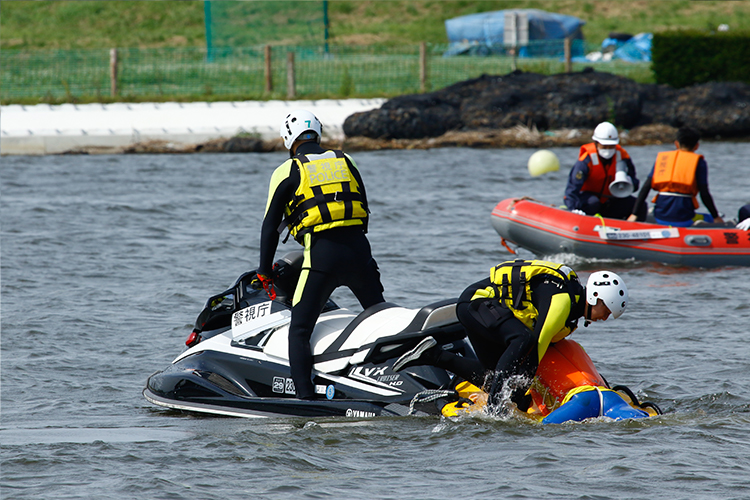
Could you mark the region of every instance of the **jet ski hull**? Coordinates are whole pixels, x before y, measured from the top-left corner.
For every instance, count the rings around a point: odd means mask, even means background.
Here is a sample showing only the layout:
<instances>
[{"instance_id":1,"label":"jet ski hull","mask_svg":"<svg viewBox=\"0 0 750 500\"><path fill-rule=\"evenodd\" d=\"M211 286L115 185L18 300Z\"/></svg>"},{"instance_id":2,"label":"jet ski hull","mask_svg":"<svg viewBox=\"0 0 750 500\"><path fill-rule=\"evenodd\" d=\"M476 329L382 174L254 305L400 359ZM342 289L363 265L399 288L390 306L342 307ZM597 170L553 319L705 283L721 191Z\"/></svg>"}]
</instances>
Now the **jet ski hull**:
<instances>
[{"instance_id":1,"label":"jet ski hull","mask_svg":"<svg viewBox=\"0 0 750 500\"><path fill-rule=\"evenodd\" d=\"M339 401L315 400L310 401L284 398L235 398L231 400L223 400L218 404L189 400L181 401L163 397L151 391L147 386L143 391L144 397L150 402L156 405L176 410L234 417L253 418L296 417L339 417L362 418L390 416L403 416L408 414L409 406L400 405L395 403L385 406L364 401L344 400Z\"/></svg>"},{"instance_id":2,"label":"jet ski hull","mask_svg":"<svg viewBox=\"0 0 750 500\"><path fill-rule=\"evenodd\" d=\"M410 402L417 393L436 389L450 383L452 377L444 370L427 366L396 373L387 364L379 366L371 363L350 367L340 375L317 373L314 380L317 386L326 388L326 394L319 394L316 400L301 400L294 397L294 388L287 364L263 358L263 352L237 354L208 349L180 359L162 371L157 372L148 378L143 394L150 403L171 409L247 418L270 417L366 417L403 416L410 413ZM420 415L439 414L440 408L434 405L421 405L411 411Z\"/></svg>"}]
</instances>

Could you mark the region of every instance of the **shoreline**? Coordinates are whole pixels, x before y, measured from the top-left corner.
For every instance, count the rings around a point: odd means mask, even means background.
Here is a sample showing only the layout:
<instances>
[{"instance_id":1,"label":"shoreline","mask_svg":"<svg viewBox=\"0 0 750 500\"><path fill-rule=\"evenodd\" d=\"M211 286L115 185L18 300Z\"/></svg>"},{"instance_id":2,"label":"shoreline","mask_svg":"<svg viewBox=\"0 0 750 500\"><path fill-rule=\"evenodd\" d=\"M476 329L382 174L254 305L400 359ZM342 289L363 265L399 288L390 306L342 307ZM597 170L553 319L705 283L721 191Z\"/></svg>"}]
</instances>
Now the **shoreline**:
<instances>
[{"instance_id":1,"label":"shoreline","mask_svg":"<svg viewBox=\"0 0 750 500\"><path fill-rule=\"evenodd\" d=\"M519 125L511 129L466 131L450 131L438 137L415 139L374 139L360 136L329 139L323 138L322 145L327 148L356 152L361 151L428 149L458 147L490 149L525 148L579 147L589 141L594 129L564 129L553 131L540 131L536 129ZM61 154L176 154L274 152L286 152L280 139L266 139L238 136L227 139L221 138L189 144L176 143L164 140L150 140L119 148L87 147L69 151ZM677 129L664 124L652 124L621 131L620 139L623 146L669 145L673 143ZM712 142L750 142L750 137L734 138L717 138L705 139Z\"/></svg>"},{"instance_id":2,"label":"shoreline","mask_svg":"<svg viewBox=\"0 0 750 500\"><path fill-rule=\"evenodd\" d=\"M449 130L439 136L410 139L387 139L345 135L343 123L354 113L379 108L386 100L353 99L341 101L292 101L205 103L144 103L137 105L118 105L2 106L2 134L0 142L0 155L90 154L175 154L273 152L285 151L274 123L295 107L312 109L324 124L323 147L355 151L426 149L460 147L485 149L574 147L589 142L594 129L582 128L563 128L552 130L540 130L533 126L518 124L509 128L484 128L472 130ZM672 144L677 129L669 125L652 123L620 131L622 145L629 146ZM703 141L748 142L750 136L742 137L710 137Z\"/></svg>"},{"instance_id":3,"label":"shoreline","mask_svg":"<svg viewBox=\"0 0 750 500\"><path fill-rule=\"evenodd\" d=\"M161 144L157 149L163 152L186 152L200 149L200 144L210 149L215 141L240 143L247 138L273 142L278 136L279 124L290 111L300 108L312 110L323 124L325 135L334 139L344 138L343 125L348 116L380 107L385 99L346 99L340 100L259 101L137 103L37 105L9 105L0 107L0 155L86 154L112 154L149 149L148 144Z\"/></svg>"}]
</instances>

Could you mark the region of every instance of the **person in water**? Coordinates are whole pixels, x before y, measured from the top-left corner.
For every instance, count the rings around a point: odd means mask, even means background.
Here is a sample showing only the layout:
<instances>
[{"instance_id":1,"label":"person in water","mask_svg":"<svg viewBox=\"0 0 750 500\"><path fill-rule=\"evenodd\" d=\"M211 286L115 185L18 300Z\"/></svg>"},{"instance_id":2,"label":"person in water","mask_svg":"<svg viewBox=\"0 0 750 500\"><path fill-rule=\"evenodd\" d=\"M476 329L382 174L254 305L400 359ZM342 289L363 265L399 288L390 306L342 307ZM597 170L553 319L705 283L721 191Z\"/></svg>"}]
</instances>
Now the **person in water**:
<instances>
[{"instance_id":1,"label":"person in water","mask_svg":"<svg viewBox=\"0 0 750 500\"><path fill-rule=\"evenodd\" d=\"M653 213L657 223L677 227L689 227L699 220L703 220L709 223L725 223L716 208L708 187L708 166L703 156L695 153L699 146L700 135L694 128L682 127L678 130L674 150L658 154L653 168L640 190L633 213L628 217L629 221L640 220L636 213L647 209L645 200L651 188L658 192L654 200L654 209ZM696 197L699 192L702 202L711 214L696 214L695 209L699 207Z\"/></svg>"},{"instance_id":2,"label":"person in water","mask_svg":"<svg viewBox=\"0 0 750 500\"><path fill-rule=\"evenodd\" d=\"M424 338L416 347L399 358L394 364L393 369L399 371L411 366L430 365L445 369L482 388L490 394L490 402L497 403L506 383L514 376L522 375L524 383L514 390L512 399L524 412L530 403L526 392L540 362L550 344L562 340L577 328L578 318L584 318L586 327L591 322L606 320L609 316L620 317L626 308L628 300L628 292L624 282L617 274L609 271L596 272L590 275L586 287L582 286L575 271L566 265L538 260L517 260L502 263L491 269L489 277L471 285L461 294L456 307L457 317L466 330L478 359L462 357L441 349L433 337Z\"/></svg>"},{"instance_id":3,"label":"person in water","mask_svg":"<svg viewBox=\"0 0 750 500\"><path fill-rule=\"evenodd\" d=\"M625 167L627 175L634 190L638 189L639 183L634 165L627 151L619 145L619 135L617 129L610 122L602 122L596 127L592 137L593 142L581 146L578 159L570 171L564 198L565 205L571 211L588 215L599 215L610 218L625 219L632 213L636 201L635 196L615 197L610 190L610 185L615 179L618 167ZM645 221L646 213L645 208L640 215Z\"/></svg>"},{"instance_id":4,"label":"person in water","mask_svg":"<svg viewBox=\"0 0 750 500\"><path fill-rule=\"evenodd\" d=\"M260 261L257 271L257 279L271 296L273 289L273 260L281 232L286 227L292 237L304 247L304 261L292 300L291 320L289 328L289 365L297 396L301 399L314 399L316 394L312 378L312 356L310 340L314 326L332 291L342 285L349 287L364 309L384 301L379 271L366 235L369 213L365 187L354 160L340 150L327 150L321 147L322 125L314 114L304 109L288 114L280 127L280 134L291 157L276 169L271 178L265 214L262 225L260 243Z\"/></svg>"}]
</instances>

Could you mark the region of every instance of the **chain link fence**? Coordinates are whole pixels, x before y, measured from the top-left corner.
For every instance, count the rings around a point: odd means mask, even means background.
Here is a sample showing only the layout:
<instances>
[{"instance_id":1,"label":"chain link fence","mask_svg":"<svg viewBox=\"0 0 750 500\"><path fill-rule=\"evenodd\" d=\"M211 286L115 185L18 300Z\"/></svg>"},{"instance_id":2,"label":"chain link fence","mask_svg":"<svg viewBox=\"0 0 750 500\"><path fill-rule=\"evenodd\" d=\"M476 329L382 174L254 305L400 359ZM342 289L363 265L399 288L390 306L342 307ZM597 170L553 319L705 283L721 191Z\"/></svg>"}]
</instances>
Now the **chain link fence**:
<instances>
[{"instance_id":1,"label":"chain link fence","mask_svg":"<svg viewBox=\"0 0 750 500\"><path fill-rule=\"evenodd\" d=\"M567 66L561 57L513 58L505 51L493 52L487 55L469 54L445 57L449 45L433 44L411 45L393 47L369 46L253 46L234 48L181 48L30 51L4 50L0 52L0 98L4 102L77 102L135 100L184 100L382 97L433 90L484 74L506 74L514 69L549 74L564 72ZM596 70L616 73L641 81L653 81L649 63L610 62L596 65ZM573 60L571 70L576 71L592 64ZM584 53L580 47L573 47L573 53Z\"/></svg>"}]
</instances>

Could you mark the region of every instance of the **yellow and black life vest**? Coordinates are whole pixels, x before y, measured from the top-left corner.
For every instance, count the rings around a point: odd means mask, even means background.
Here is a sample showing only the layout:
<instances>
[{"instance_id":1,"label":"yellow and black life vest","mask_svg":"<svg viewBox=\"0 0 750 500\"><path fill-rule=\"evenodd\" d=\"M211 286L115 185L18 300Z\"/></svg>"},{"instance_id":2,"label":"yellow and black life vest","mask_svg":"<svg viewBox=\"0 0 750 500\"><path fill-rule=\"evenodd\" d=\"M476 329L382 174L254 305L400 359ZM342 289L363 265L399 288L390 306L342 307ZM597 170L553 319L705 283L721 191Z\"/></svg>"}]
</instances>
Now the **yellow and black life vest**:
<instances>
[{"instance_id":1,"label":"yellow and black life vest","mask_svg":"<svg viewBox=\"0 0 750 500\"><path fill-rule=\"evenodd\" d=\"M338 150L330 150L321 154L297 155L292 159L298 165L300 173L300 182L293 198L285 208L285 217L279 228L280 233L286 226L290 233L298 242L302 242L304 233L324 231L331 228L367 224L368 211L360 192L361 188L352 173L343 152Z\"/></svg>"},{"instance_id":2,"label":"yellow and black life vest","mask_svg":"<svg viewBox=\"0 0 750 500\"><path fill-rule=\"evenodd\" d=\"M571 301L571 313L566 322L566 327L573 331L576 327L578 318L574 315L572 306L577 303L576 295L580 296L581 292L580 283L576 273L569 267L565 265L541 260L516 260L502 263L491 269L490 278L493 285L484 289L477 290L471 300L491 298L497 298L501 305L511 310L516 318L526 325L529 329L533 330L539 313L532 302L530 285L533 277L545 274L561 279Z\"/></svg>"},{"instance_id":3,"label":"yellow and black life vest","mask_svg":"<svg viewBox=\"0 0 750 500\"><path fill-rule=\"evenodd\" d=\"M652 179L652 188L659 192L659 194L666 195L692 197L694 207L698 209L699 205L696 196L699 191L697 184L696 172L698 163L703 156L692 152L680 150L671 151L658 153Z\"/></svg>"}]
</instances>

